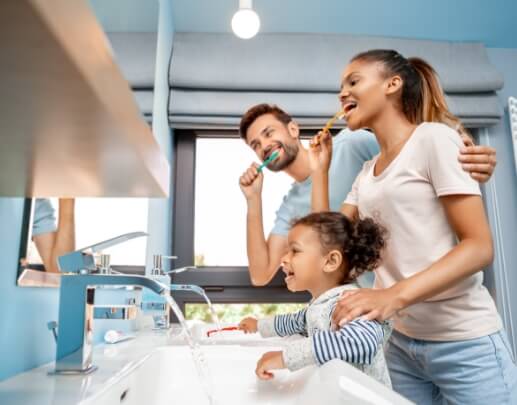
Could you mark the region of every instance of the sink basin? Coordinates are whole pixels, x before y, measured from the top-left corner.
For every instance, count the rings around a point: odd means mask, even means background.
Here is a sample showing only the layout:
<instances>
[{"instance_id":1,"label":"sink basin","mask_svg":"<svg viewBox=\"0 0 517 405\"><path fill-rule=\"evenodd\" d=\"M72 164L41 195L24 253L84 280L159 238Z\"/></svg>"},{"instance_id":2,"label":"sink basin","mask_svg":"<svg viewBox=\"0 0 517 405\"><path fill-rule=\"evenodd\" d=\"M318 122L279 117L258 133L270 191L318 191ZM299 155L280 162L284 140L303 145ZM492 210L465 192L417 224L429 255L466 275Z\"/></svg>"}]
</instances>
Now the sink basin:
<instances>
[{"instance_id":1,"label":"sink basin","mask_svg":"<svg viewBox=\"0 0 517 405\"><path fill-rule=\"evenodd\" d=\"M405 405L411 403L346 363L336 359L321 367L311 366L295 372L284 370L276 371L274 380L268 381L258 380L254 373L257 361L264 352L276 349L272 346L238 345L206 345L201 347L209 377L212 394L212 402L208 397L196 370L190 349L185 345L159 347L112 382L103 390L81 402L81 405L135 404L160 405L190 404L201 405L252 405L256 404L281 405L311 405L322 403L326 405L345 404Z\"/></svg>"}]
</instances>

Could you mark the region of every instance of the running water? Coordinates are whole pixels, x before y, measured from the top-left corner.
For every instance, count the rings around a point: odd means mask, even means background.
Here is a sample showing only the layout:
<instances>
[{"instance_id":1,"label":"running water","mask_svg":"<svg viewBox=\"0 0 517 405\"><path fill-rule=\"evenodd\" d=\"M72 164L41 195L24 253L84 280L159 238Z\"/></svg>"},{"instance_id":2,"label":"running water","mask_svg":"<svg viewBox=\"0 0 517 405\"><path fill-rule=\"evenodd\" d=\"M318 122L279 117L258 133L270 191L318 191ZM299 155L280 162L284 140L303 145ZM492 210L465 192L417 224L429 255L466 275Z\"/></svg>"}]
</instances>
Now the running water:
<instances>
[{"instance_id":1,"label":"running water","mask_svg":"<svg viewBox=\"0 0 517 405\"><path fill-rule=\"evenodd\" d=\"M209 310L211 314L212 320L215 324L217 330L221 330L222 328L220 322L220 321L214 307L213 306L209 298L203 290L203 294L202 294L204 298L207 303Z\"/></svg>"},{"instance_id":2,"label":"running water","mask_svg":"<svg viewBox=\"0 0 517 405\"><path fill-rule=\"evenodd\" d=\"M217 329L220 330L221 326L220 321L214 308L211 302L204 289L196 285L184 284L170 284L170 291L188 291L193 292L201 296L206 302L208 306L213 321Z\"/></svg>"},{"instance_id":3,"label":"running water","mask_svg":"<svg viewBox=\"0 0 517 405\"><path fill-rule=\"evenodd\" d=\"M199 377L202 386L208 398L210 405L217 405L217 404L214 398L213 387L213 382L208 369L208 365L205 357L199 345L195 340L189 330L182 312L172 296L167 293L164 297L178 319L182 328L191 351L195 367Z\"/></svg>"}]
</instances>

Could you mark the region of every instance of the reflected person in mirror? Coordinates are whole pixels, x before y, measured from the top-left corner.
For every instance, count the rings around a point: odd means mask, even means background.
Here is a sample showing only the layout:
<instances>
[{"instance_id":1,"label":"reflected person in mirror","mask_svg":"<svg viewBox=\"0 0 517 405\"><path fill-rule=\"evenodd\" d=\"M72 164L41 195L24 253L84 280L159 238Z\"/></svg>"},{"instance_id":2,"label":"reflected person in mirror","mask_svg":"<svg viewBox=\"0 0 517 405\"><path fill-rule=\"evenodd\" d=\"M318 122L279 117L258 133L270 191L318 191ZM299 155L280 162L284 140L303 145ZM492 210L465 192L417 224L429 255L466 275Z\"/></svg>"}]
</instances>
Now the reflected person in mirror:
<instances>
[{"instance_id":1,"label":"reflected person in mirror","mask_svg":"<svg viewBox=\"0 0 517 405\"><path fill-rule=\"evenodd\" d=\"M35 204L32 228L32 239L36 247L41 258L46 271L55 273L60 272L57 263L57 258L64 254L75 250L75 200L67 198L59 198L58 220L56 225L56 212L49 199L34 199Z\"/></svg>"}]
</instances>

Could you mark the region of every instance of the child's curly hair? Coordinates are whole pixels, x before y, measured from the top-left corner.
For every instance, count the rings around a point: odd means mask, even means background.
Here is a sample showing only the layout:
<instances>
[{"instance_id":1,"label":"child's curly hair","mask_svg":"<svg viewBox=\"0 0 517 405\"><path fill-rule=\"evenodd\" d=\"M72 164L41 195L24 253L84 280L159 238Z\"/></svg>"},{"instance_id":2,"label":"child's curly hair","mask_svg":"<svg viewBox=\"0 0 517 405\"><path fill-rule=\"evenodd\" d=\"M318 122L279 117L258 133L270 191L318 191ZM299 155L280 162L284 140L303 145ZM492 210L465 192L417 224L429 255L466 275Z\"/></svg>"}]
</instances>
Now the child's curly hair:
<instances>
[{"instance_id":1,"label":"child's curly hair","mask_svg":"<svg viewBox=\"0 0 517 405\"><path fill-rule=\"evenodd\" d=\"M355 280L358 276L367 271L373 271L379 264L381 257L381 253L385 245L386 230L372 219L367 218L351 221L344 215L338 212L320 212L313 213L295 220L291 226L304 225L309 227L318 233L322 248L327 252L333 249L337 249L341 251L344 257L346 264L345 280Z\"/></svg>"}]
</instances>

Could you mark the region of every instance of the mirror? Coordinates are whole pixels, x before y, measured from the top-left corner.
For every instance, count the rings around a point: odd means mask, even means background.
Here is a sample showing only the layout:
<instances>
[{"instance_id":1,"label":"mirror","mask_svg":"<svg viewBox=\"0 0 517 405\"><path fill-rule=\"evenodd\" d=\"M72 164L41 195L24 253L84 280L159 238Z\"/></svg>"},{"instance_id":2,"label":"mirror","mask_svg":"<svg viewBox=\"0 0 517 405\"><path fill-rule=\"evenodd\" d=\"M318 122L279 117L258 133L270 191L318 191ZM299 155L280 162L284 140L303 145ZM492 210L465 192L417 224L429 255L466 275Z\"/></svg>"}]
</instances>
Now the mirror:
<instances>
[{"instance_id":1,"label":"mirror","mask_svg":"<svg viewBox=\"0 0 517 405\"><path fill-rule=\"evenodd\" d=\"M111 198L43 199L25 199L22 235L21 239L17 280L19 286L59 287L59 271L56 259L61 255L125 233L137 231L148 231L148 198ZM117 270L132 273L144 272L147 238L137 238L109 248L104 253L110 254L112 267Z\"/></svg>"}]
</instances>

